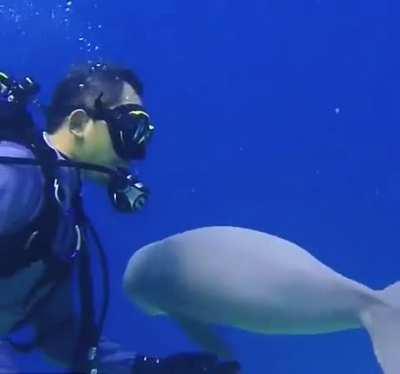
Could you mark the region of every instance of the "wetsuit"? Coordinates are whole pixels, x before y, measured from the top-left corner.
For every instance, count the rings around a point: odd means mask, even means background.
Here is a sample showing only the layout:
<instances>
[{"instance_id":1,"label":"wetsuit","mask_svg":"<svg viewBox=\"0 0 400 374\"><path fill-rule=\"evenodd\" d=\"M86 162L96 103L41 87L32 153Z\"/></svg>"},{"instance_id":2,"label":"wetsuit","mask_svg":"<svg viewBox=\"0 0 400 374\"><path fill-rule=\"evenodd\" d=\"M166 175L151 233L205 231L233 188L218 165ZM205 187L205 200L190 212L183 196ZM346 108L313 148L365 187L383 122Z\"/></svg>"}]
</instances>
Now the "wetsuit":
<instances>
[{"instance_id":1,"label":"wetsuit","mask_svg":"<svg viewBox=\"0 0 400 374\"><path fill-rule=\"evenodd\" d=\"M75 353L79 326L74 293L74 259L71 263L71 270L43 306L31 316L28 322L39 334L46 337L40 341L38 348L50 358L64 367L70 367ZM39 214L44 204L44 177L39 166L0 165L0 236L11 235L21 230ZM0 372L18 372L17 366L12 357L13 349L5 339L19 321L23 320L35 301L43 297L51 285L40 290L29 302L29 308L26 302L36 284L47 270L47 263L39 260L9 276L0 278L0 337L4 338L0 344ZM72 249L81 245L82 235L74 221L75 216L73 200L80 192L80 178L78 169L60 167L58 171L58 182L63 192L57 191L61 197L57 200L59 204L56 234L51 245L57 255L67 258ZM102 338L97 355L99 373L127 374L132 372L132 366L136 356L134 352L123 351L119 345ZM0 141L0 156L34 158L32 152L23 145L7 141ZM0 255L7 249L3 247L0 251ZM46 142L51 146L47 137Z\"/></svg>"}]
</instances>

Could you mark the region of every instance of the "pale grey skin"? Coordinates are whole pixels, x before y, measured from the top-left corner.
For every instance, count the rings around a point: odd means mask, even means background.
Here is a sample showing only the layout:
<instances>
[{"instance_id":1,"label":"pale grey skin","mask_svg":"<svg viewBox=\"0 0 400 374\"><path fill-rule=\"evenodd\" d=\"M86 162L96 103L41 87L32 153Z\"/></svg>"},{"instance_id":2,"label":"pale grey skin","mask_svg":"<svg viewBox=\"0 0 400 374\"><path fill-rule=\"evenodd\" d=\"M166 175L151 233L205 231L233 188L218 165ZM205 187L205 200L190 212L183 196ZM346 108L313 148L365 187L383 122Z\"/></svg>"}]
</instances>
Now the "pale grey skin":
<instances>
[{"instance_id":1,"label":"pale grey skin","mask_svg":"<svg viewBox=\"0 0 400 374\"><path fill-rule=\"evenodd\" d=\"M230 326L257 333L272 334L318 334L366 327L370 335L379 361L386 374L400 374L400 281L382 291L375 291L334 271L320 262L301 247L284 239L258 231L243 228L214 226L201 228L174 235L139 249L131 258L125 271L123 285L128 297L143 310L152 315L167 315L179 321L190 337L206 349L225 357L232 357L230 349L208 326L213 324Z\"/></svg>"},{"instance_id":2,"label":"pale grey skin","mask_svg":"<svg viewBox=\"0 0 400 374\"><path fill-rule=\"evenodd\" d=\"M130 298L151 314L170 314L208 323L232 326L259 333L306 334L323 333L361 327L359 313L372 303L381 303L374 291L337 273L317 260L302 248L286 240L264 233L248 229L229 227L207 227L176 235L142 248L132 256L124 275L124 287Z\"/></svg>"}]
</instances>

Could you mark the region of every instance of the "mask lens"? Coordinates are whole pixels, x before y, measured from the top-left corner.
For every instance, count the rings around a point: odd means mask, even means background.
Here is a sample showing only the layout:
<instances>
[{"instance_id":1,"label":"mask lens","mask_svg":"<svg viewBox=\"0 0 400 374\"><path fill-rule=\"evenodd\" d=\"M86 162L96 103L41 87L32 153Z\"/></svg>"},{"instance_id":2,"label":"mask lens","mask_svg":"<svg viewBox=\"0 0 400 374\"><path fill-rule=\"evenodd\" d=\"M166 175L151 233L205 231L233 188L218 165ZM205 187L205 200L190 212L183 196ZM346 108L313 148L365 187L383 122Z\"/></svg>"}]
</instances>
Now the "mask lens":
<instances>
[{"instance_id":1,"label":"mask lens","mask_svg":"<svg viewBox=\"0 0 400 374\"><path fill-rule=\"evenodd\" d=\"M154 126L150 122L150 117L145 113L142 114L140 113L129 112L132 118L131 130L132 128L133 136L132 141L137 144L140 145L147 143L150 139L152 135L154 130Z\"/></svg>"},{"instance_id":2,"label":"mask lens","mask_svg":"<svg viewBox=\"0 0 400 374\"><path fill-rule=\"evenodd\" d=\"M146 111L142 106L133 104L124 105L111 109L107 109L102 105L101 95L96 100L95 104L98 117L106 121L108 125L114 148L117 154L123 159L128 161L135 160L141 160L145 158L146 154L146 147L154 132L155 128L150 121L150 117Z\"/></svg>"},{"instance_id":3,"label":"mask lens","mask_svg":"<svg viewBox=\"0 0 400 374\"><path fill-rule=\"evenodd\" d=\"M150 140L154 132L154 127L150 122L150 116L140 107L139 107L128 105L129 106L121 107L116 109L117 113L111 126L113 132L118 131L118 137L114 136L114 144L115 142L117 152L125 159L136 159L140 160L145 158L146 150L146 146Z\"/></svg>"}]
</instances>

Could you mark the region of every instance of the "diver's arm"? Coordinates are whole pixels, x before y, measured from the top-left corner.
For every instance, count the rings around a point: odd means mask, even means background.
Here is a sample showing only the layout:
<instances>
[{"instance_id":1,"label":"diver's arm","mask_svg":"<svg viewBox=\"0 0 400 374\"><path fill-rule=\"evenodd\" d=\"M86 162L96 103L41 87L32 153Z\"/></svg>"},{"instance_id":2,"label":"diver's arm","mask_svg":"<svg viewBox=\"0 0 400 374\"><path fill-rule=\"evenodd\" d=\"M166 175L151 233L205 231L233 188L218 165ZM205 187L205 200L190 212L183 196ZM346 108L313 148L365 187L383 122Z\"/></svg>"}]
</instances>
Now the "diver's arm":
<instances>
[{"instance_id":1,"label":"diver's arm","mask_svg":"<svg viewBox=\"0 0 400 374\"><path fill-rule=\"evenodd\" d=\"M132 351L123 350L121 346L102 337L99 347L98 354L98 372L106 374L168 374L172 373L177 374L240 374L240 364L236 362L220 362L215 355L206 353L179 353L164 358L158 357L154 357L138 354Z\"/></svg>"},{"instance_id":2,"label":"diver's arm","mask_svg":"<svg viewBox=\"0 0 400 374\"><path fill-rule=\"evenodd\" d=\"M134 374L133 369L134 364L137 357L137 353L136 352L123 349L122 346L114 342L103 336L100 341L98 351L98 355L97 359L98 365L98 369L99 373L110 374Z\"/></svg>"},{"instance_id":3,"label":"diver's arm","mask_svg":"<svg viewBox=\"0 0 400 374\"><path fill-rule=\"evenodd\" d=\"M5 165L0 163L0 235L6 235L14 233L21 229L35 218L41 207L43 197L44 185L44 178L40 168L35 166ZM32 158L34 157L28 148L18 144L10 142L2 141L0 144L0 156L9 157L15 157Z\"/></svg>"}]
</instances>

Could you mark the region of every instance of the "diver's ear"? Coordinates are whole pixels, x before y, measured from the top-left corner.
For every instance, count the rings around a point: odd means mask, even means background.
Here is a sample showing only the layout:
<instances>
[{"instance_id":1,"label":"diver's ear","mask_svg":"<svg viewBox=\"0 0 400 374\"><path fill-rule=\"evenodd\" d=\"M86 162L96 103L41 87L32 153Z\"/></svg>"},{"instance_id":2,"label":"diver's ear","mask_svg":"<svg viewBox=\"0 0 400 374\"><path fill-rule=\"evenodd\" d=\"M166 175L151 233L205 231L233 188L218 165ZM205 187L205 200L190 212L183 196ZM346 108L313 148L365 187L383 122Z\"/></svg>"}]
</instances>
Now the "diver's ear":
<instances>
[{"instance_id":1,"label":"diver's ear","mask_svg":"<svg viewBox=\"0 0 400 374\"><path fill-rule=\"evenodd\" d=\"M84 136L85 131L90 123L91 123L91 119L87 113L84 109L75 109L68 117L68 130L74 135L80 138Z\"/></svg>"}]
</instances>

